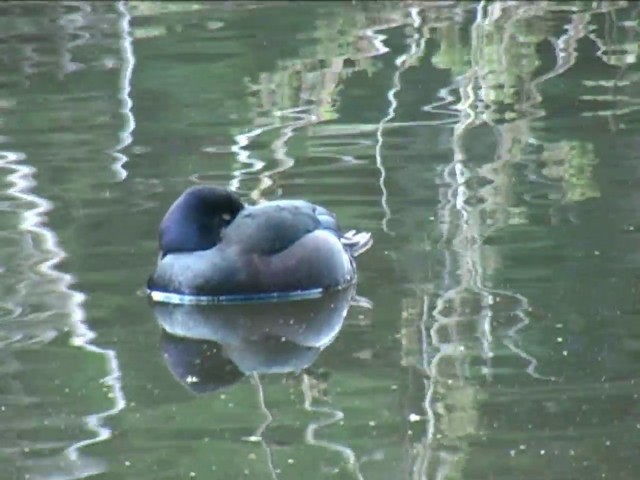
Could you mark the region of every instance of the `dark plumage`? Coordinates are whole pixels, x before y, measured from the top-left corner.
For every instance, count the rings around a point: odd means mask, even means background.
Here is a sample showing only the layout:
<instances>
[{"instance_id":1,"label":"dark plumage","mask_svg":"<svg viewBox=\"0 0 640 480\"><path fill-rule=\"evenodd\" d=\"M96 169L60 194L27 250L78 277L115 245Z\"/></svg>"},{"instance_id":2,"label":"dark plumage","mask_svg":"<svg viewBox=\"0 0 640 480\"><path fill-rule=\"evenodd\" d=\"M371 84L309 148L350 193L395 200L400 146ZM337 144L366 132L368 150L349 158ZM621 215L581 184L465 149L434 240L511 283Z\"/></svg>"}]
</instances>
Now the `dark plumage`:
<instances>
[{"instance_id":1,"label":"dark plumage","mask_svg":"<svg viewBox=\"0 0 640 480\"><path fill-rule=\"evenodd\" d=\"M245 206L234 193L221 188L200 186L187 189L174 203L161 221L159 243L161 254L155 273L148 280L148 287L153 297L159 297L157 291L190 296L220 297L235 296L259 297L268 294L289 294L320 289L336 289L354 282L356 271L354 258L368 248L372 243L370 234L350 232L343 234L333 213L320 206L302 200L283 200L268 202L255 206Z\"/></svg>"}]
</instances>

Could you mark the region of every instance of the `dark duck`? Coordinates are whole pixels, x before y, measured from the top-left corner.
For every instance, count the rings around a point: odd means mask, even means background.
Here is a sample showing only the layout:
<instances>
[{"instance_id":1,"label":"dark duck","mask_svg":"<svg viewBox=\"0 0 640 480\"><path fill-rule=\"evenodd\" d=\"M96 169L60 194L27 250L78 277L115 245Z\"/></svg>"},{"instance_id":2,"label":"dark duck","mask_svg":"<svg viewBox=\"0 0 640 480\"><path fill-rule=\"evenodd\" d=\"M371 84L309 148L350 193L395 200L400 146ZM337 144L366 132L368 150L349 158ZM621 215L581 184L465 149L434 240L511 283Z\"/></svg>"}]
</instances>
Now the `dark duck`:
<instances>
[{"instance_id":1,"label":"dark duck","mask_svg":"<svg viewBox=\"0 0 640 480\"><path fill-rule=\"evenodd\" d=\"M370 233L351 231L344 233L340 230L335 214L322 207L302 200L281 200L266 202L253 206L244 205L236 194L226 189L210 186L196 186L186 190L170 207L160 224L159 241L160 254L156 270L148 281L148 290L153 300L181 303L190 303L201 300L209 302L255 300L274 298L292 298L341 288L354 283L356 276L355 257L370 247L372 242Z\"/></svg>"}]
</instances>

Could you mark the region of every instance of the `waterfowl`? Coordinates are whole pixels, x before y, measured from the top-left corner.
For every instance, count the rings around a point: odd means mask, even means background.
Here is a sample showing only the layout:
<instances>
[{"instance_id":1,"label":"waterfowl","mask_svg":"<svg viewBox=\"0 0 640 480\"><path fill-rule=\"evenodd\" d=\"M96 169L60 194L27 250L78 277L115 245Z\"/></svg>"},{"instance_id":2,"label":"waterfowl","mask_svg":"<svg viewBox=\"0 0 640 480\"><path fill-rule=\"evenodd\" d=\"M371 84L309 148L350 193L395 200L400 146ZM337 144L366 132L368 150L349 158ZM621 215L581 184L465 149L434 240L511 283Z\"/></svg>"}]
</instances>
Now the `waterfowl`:
<instances>
[{"instance_id":1,"label":"waterfowl","mask_svg":"<svg viewBox=\"0 0 640 480\"><path fill-rule=\"evenodd\" d=\"M281 200L266 202L253 206L244 205L236 194L226 189L212 186L196 186L188 189L172 204L160 223L159 242L160 253L156 269L149 279L147 286L152 299L180 303L192 303L265 298L302 295L340 288L354 283L356 275L355 258L371 246L372 240L369 232L341 231L335 215L325 208L303 200Z\"/></svg>"}]
</instances>

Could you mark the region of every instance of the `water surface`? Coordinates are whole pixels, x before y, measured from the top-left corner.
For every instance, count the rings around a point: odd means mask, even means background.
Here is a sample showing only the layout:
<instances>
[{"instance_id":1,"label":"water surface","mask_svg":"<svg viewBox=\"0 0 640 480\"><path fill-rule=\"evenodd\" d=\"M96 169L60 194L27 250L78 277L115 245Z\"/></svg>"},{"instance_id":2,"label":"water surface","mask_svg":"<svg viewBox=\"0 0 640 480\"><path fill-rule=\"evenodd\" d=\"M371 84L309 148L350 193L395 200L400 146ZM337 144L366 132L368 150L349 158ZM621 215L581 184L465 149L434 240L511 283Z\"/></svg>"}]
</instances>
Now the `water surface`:
<instances>
[{"instance_id":1,"label":"water surface","mask_svg":"<svg viewBox=\"0 0 640 480\"><path fill-rule=\"evenodd\" d=\"M640 83L638 8L635 2L362 2L358 3L212 2L4 2L0 7L0 272L0 470L4 479L324 478L385 479L532 478L635 479L640 468L640 416L637 377L640 355L638 175ZM166 208L185 187L197 183L227 185L250 203L278 198L305 198L333 209L345 227L372 231L375 246L359 259L358 297L291 311L276 308L213 317L211 312L156 312L140 292L156 258L157 225ZM278 318L300 318L308 328L281 331ZM316 308L323 320L314 331L304 320Z\"/></svg>"}]
</instances>

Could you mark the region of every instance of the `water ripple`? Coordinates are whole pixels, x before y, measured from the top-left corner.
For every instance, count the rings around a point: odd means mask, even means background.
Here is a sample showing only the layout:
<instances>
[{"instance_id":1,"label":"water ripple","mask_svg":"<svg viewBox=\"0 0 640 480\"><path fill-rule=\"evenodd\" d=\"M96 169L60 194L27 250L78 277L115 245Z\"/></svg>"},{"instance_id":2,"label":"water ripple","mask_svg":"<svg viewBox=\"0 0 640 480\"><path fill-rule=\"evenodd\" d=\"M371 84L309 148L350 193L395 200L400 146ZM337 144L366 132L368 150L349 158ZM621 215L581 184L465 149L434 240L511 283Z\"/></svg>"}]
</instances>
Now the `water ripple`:
<instances>
[{"instance_id":1,"label":"water ripple","mask_svg":"<svg viewBox=\"0 0 640 480\"><path fill-rule=\"evenodd\" d=\"M31 478L52 478L55 470L60 478L78 478L104 471L107 465L80 452L82 448L110 437L112 431L103 424L105 418L121 410L124 405L124 397L120 384L120 373L116 356L113 351L97 347L90 342L96 336L86 324L83 303L86 298L83 294L72 289L73 277L58 270L57 266L66 256L53 232L45 226L47 213L52 209L51 203L31 192L37 185L34 177L35 169L24 162L26 158L22 152L1 151L0 156L0 168L8 172L7 179L10 184L6 191L15 200L20 217L18 228L27 235L28 244L23 243L21 257L26 256L26 262L22 267L16 264L11 267L27 268L25 280L16 285L17 292L9 307L10 315L3 317L5 345L10 345L12 351L17 352L36 343L42 345L52 342L68 324L72 334L71 343L86 351L103 356L109 374L102 381L114 403L112 408L83 418L84 424L95 436L69 445L64 441L45 445L40 442L28 443L27 452L41 448L65 448L60 455L46 457L36 461L25 456L19 463L30 471ZM33 310L33 291L39 291L38 303L43 302L47 309L44 315L30 314L26 319L20 308L12 304L29 306ZM63 314L64 324L51 317L53 312ZM28 399L25 393L19 393L20 403ZM12 318L18 319L21 315L23 321L5 323ZM5 327L10 327L14 332L7 332Z\"/></svg>"},{"instance_id":2,"label":"water ripple","mask_svg":"<svg viewBox=\"0 0 640 480\"><path fill-rule=\"evenodd\" d=\"M116 173L118 181L124 180L127 176L127 172L124 166L128 159L126 155L119 151L130 145L133 139L133 132L135 129L135 119L132 112L133 103L130 97L132 79L135 62L135 58L133 48L133 40L131 32L130 23L131 18L127 10L127 6L126 2L122 1L117 3L117 9L121 16L119 24L119 30L121 37L120 46L122 61L118 95L121 103L120 111L124 119L124 123L119 133L119 141L112 153L116 160L112 167Z\"/></svg>"}]
</instances>

